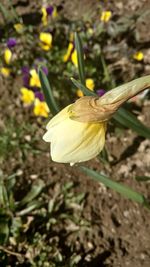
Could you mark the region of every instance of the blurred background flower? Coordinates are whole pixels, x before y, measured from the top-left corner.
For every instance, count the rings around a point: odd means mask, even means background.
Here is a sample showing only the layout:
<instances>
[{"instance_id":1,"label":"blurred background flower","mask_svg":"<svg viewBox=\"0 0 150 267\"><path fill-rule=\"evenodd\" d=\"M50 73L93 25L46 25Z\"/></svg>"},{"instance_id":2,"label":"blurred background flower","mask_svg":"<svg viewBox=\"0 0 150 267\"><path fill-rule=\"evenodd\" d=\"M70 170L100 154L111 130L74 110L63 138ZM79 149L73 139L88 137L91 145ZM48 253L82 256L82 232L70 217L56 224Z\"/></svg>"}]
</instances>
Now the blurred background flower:
<instances>
[{"instance_id":1,"label":"blurred background flower","mask_svg":"<svg viewBox=\"0 0 150 267\"><path fill-rule=\"evenodd\" d=\"M99 89L97 90L96 91L97 95L101 97L102 96L107 92L103 89Z\"/></svg>"},{"instance_id":2,"label":"blurred background flower","mask_svg":"<svg viewBox=\"0 0 150 267\"><path fill-rule=\"evenodd\" d=\"M51 33L43 32L41 32L39 36L40 42L40 46L43 50L47 51L51 49L52 45L52 37Z\"/></svg>"},{"instance_id":3,"label":"blurred background flower","mask_svg":"<svg viewBox=\"0 0 150 267\"><path fill-rule=\"evenodd\" d=\"M137 60L138 61L142 61L144 59L144 55L141 51L137 51L137 52L133 54L133 59Z\"/></svg>"},{"instance_id":4,"label":"blurred background flower","mask_svg":"<svg viewBox=\"0 0 150 267\"><path fill-rule=\"evenodd\" d=\"M94 90L95 84L93 79L89 78L87 78L86 81L86 87L92 91ZM76 93L78 97L80 97L84 96L83 92L79 89L77 89Z\"/></svg>"},{"instance_id":5,"label":"blurred background flower","mask_svg":"<svg viewBox=\"0 0 150 267\"><path fill-rule=\"evenodd\" d=\"M39 98L36 98L34 103L34 107L33 112L35 116L39 116L47 118L48 117L49 109L46 103L47 102L42 101L41 102Z\"/></svg>"},{"instance_id":6,"label":"blurred background flower","mask_svg":"<svg viewBox=\"0 0 150 267\"><path fill-rule=\"evenodd\" d=\"M7 47L10 49L16 46L17 43L16 38L9 38L7 41Z\"/></svg>"},{"instance_id":7,"label":"blurred background flower","mask_svg":"<svg viewBox=\"0 0 150 267\"><path fill-rule=\"evenodd\" d=\"M5 77L9 77L9 76L11 72L10 68L2 67L0 70L1 74Z\"/></svg>"},{"instance_id":8,"label":"blurred background flower","mask_svg":"<svg viewBox=\"0 0 150 267\"><path fill-rule=\"evenodd\" d=\"M37 71L35 69L31 69L33 70L30 70L30 76L31 74L29 84L31 87L41 87L41 85L39 77Z\"/></svg>"},{"instance_id":9,"label":"blurred background flower","mask_svg":"<svg viewBox=\"0 0 150 267\"><path fill-rule=\"evenodd\" d=\"M103 22L108 22L110 19L112 15L112 12L108 10L109 11L102 11L102 13L100 17L100 20Z\"/></svg>"},{"instance_id":10,"label":"blurred background flower","mask_svg":"<svg viewBox=\"0 0 150 267\"><path fill-rule=\"evenodd\" d=\"M32 90L28 90L30 89L23 87L20 89L21 93L21 99L23 102L24 103L30 105L34 102L35 98L35 96Z\"/></svg>"},{"instance_id":11,"label":"blurred background flower","mask_svg":"<svg viewBox=\"0 0 150 267\"><path fill-rule=\"evenodd\" d=\"M12 57L12 53L10 49L8 48L6 48L4 52L4 59L5 63L9 65L11 62Z\"/></svg>"}]
</instances>

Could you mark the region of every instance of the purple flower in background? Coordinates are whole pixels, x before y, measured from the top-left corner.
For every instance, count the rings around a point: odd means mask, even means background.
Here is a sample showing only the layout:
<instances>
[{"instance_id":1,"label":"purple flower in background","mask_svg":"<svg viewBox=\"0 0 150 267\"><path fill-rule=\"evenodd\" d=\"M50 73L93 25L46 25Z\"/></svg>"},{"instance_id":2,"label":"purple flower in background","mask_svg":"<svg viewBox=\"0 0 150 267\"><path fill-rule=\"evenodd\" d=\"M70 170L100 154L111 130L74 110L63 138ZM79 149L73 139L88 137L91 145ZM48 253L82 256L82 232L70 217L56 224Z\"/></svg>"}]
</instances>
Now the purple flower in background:
<instances>
[{"instance_id":1,"label":"purple flower in background","mask_svg":"<svg viewBox=\"0 0 150 267\"><path fill-rule=\"evenodd\" d=\"M96 92L98 96L102 97L100 96L102 96L107 92L103 89L98 89Z\"/></svg>"},{"instance_id":2,"label":"purple flower in background","mask_svg":"<svg viewBox=\"0 0 150 267\"><path fill-rule=\"evenodd\" d=\"M42 92L36 91L35 94L35 98L38 98L40 101L44 101L44 96Z\"/></svg>"},{"instance_id":3,"label":"purple flower in background","mask_svg":"<svg viewBox=\"0 0 150 267\"><path fill-rule=\"evenodd\" d=\"M23 85L28 88L29 88L30 73L28 72L30 71L29 67L25 66L23 67L22 68L23 81Z\"/></svg>"},{"instance_id":4,"label":"purple flower in background","mask_svg":"<svg viewBox=\"0 0 150 267\"><path fill-rule=\"evenodd\" d=\"M53 12L54 8L51 6L49 6L46 8L47 14L51 16Z\"/></svg>"},{"instance_id":5,"label":"purple flower in background","mask_svg":"<svg viewBox=\"0 0 150 267\"><path fill-rule=\"evenodd\" d=\"M7 46L9 49L14 47L15 45L16 47L17 42L15 38L9 38L7 41Z\"/></svg>"}]
</instances>

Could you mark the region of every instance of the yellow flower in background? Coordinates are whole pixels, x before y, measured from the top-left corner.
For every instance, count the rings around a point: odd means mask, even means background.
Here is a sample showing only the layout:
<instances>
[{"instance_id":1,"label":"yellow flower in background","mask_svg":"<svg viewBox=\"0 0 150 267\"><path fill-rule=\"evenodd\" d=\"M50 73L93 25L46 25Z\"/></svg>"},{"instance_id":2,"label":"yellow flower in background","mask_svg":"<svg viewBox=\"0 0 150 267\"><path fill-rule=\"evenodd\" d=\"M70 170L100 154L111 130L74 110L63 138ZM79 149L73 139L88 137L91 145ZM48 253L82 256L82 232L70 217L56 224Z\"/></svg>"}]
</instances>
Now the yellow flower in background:
<instances>
[{"instance_id":1,"label":"yellow flower in background","mask_svg":"<svg viewBox=\"0 0 150 267\"><path fill-rule=\"evenodd\" d=\"M87 161L96 156L100 153L104 146L105 142L106 122L96 123L89 123L85 122L85 123L80 122L70 119L70 109L72 105L69 105L51 119L47 126L47 131L43 137L44 140L51 143L51 156L53 161L65 163L69 163L74 164L74 163Z\"/></svg>"},{"instance_id":2,"label":"yellow flower in background","mask_svg":"<svg viewBox=\"0 0 150 267\"><path fill-rule=\"evenodd\" d=\"M24 29L24 25L21 23L16 23L18 24L14 24L14 27L17 33L22 33Z\"/></svg>"},{"instance_id":3,"label":"yellow flower in background","mask_svg":"<svg viewBox=\"0 0 150 267\"><path fill-rule=\"evenodd\" d=\"M41 85L39 77L37 71L35 69L31 69L33 70L30 70L30 75L31 75L29 83L31 87L41 87Z\"/></svg>"},{"instance_id":4,"label":"yellow flower in background","mask_svg":"<svg viewBox=\"0 0 150 267\"><path fill-rule=\"evenodd\" d=\"M137 51L134 55L133 53L133 59L137 60L138 61L142 61L144 59L144 55L141 51Z\"/></svg>"},{"instance_id":5,"label":"yellow flower in background","mask_svg":"<svg viewBox=\"0 0 150 267\"><path fill-rule=\"evenodd\" d=\"M5 49L4 53L4 57L5 63L9 65L11 61L12 57L12 53L10 49L8 48L6 49Z\"/></svg>"},{"instance_id":6,"label":"yellow flower in background","mask_svg":"<svg viewBox=\"0 0 150 267\"><path fill-rule=\"evenodd\" d=\"M46 26L48 23L48 15L45 7L42 7L41 10L42 12L42 16L41 20L44 26Z\"/></svg>"},{"instance_id":7,"label":"yellow flower in background","mask_svg":"<svg viewBox=\"0 0 150 267\"><path fill-rule=\"evenodd\" d=\"M6 77L10 76L11 70L8 68L2 67L0 70L1 74L5 77Z\"/></svg>"},{"instance_id":8,"label":"yellow flower in background","mask_svg":"<svg viewBox=\"0 0 150 267\"><path fill-rule=\"evenodd\" d=\"M95 86L94 81L93 79L89 78L87 78L86 81L86 87L92 91L93 91Z\"/></svg>"},{"instance_id":9,"label":"yellow flower in background","mask_svg":"<svg viewBox=\"0 0 150 267\"><path fill-rule=\"evenodd\" d=\"M74 41L74 32L71 32L70 34L69 41L72 42Z\"/></svg>"},{"instance_id":10,"label":"yellow flower in background","mask_svg":"<svg viewBox=\"0 0 150 267\"><path fill-rule=\"evenodd\" d=\"M95 86L94 81L93 79L89 78L87 78L86 81L86 87L92 91L93 91ZM79 89L78 89L76 93L78 97L80 97L84 96L83 92Z\"/></svg>"},{"instance_id":11,"label":"yellow flower in background","mask_svg":"<svg viewBox=\"0 0 150 267\"><path fill-rule=\"evenodd\" d=\"M93 28L89 27L91 28L88 28L87 32L89 35L93 35L94 31Z\"/></svg>"},{"instance_id":12,"label":"yellow flower in background","mask_svg":"<svg viewBox=\"0 0 150 267\"><path fill-rule=\"evenodd\" d=\"M63 61L66 62L68 61L70 57L74 47L73 45L74 44L70 42L68 46L67 52L66 53L63 58Z\"/></svg>"},{"instance_id":13,"label":"yellow flower in background","mask_svg":"<svg viewBox=\"0 0 150 267\"><path fill-rule=\"evenodd\" d=\"M34 110L33 108L34 115L39 116L45 117L46 118L48 117L49 109L46 103L47 102L41 101L37 98L35 99Z\"/></svg>"},{"instance_id":14,"label":"yellow flower in background","mask_svg":"<svg viewBox=\"0 0 150 267\"><path fill-rule=\"evenodd\" d=\"M108 22L110 19L112 15L112 12L110 11L103 11L101 15L100 20L104 22Z\"/></svg>"},{"instance_id":15,"label":"yellow flower in background","mask_svg":"<svg viewBox=\"0 0 150 267\"><path fill-rule=\"evenodd\" d=\"M57 8L55 6L52 13L52 17L55 18L58 16Z\"/></svg>"},{"instance_id":16,"label":"yellow flower in background","mask_svg":"<svg viewBox=\"0 0 150 267\"><path fill-rule=\"evenodd\" d=\"M21 99L24 103L29 105L32 104L35 98L33 91L28 89L24 87L23 87L20 89L21 93Z\"/></svg>"},{"instance_id":17,"label":"yellow flower in background","mask_svg":"<svg viewBox=\"0 0 150 267\"><path fill-rule=\"evenodd\" d=\"M84 95L82 91L83 90L77 89L76 93L78 97L83 97Z\"/></svg>"},{"instance_id":18,"label":"yellow flower in background","mask_svg":"<svg viewBox=\"0 0 150 267\"><path fill-rule=\"evenodd\" d=\"M52 35L50 33L42 32L41 31L39 38L41 42L40 45L43 50L47 51L51 49L52 45Z\"/></svg>"},{"instance_id":19,"label":"yellow flower in background","mask_svg":"<svg viewBox=\"0 0 150 267\"><path fill-rule=\"evenodd\" d=\"M75 49L71 55L71 60L73 64L77 67L78 65L77 52Z\"/></svg>"}]
</instances>

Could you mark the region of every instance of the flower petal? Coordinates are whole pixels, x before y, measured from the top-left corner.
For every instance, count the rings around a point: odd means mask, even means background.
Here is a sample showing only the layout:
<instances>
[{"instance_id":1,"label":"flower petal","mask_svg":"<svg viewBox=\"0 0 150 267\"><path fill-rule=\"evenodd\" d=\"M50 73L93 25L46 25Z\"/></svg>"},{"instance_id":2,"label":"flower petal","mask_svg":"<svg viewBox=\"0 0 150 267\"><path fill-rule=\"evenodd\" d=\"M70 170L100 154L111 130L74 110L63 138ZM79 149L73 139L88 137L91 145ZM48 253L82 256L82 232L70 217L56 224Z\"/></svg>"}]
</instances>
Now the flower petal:
<instances>
[{"instance_id":1,"label":"flower petal","mask_svg":"<svg viewBox=\"0 0 150 267\"><path fill-rule=\"evenodd\" d=\"M51 155L53 160L57 162L69 163L73 163L86 161L98 155L103 148L105 142L105 138L106 124L104 123L81 123L70 119L67 114L68 107L61 112L53 118L50 122L47 127L48 131L43 138L46 141L51 142Z\"/></svg>"}]
</instances>

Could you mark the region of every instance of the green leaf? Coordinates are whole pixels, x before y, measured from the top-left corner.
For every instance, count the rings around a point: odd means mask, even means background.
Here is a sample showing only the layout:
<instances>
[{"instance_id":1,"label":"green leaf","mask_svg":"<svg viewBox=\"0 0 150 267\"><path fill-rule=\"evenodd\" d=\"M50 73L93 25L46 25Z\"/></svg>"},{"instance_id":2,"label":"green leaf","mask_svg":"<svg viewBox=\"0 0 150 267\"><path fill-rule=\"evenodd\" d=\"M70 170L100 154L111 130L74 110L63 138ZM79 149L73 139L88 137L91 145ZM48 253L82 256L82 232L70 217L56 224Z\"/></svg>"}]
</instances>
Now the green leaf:
<instances>
[{"instance_id":1,"label":"green leaf","mask_svg":"<svg viewBox=\"0 0 150 267\"><path fill-rule=\"evenodd\" d=\"M9 228L7 219L5 220L0 220L0 245L2 245L6 243L8 239L9 235Z\"/></svg>"},{"instance_id":2,"label":"green leaf","mask_svg":"<svg viewBox=\"0 0 150 267\"><path fill-rule=\"evenodd\" d=\"M2 14L5 21L8 22L10 18L10 15L6 8L5 8L3 4L0 3L0 11Z\"/></svg>"},{"instance_id":3,"label":"green leaf","mask_svg":"<svg viewBox=\"0 0 150 267\"><path fill-rule=\"evenodd\" d=\"M150 128L147 127L140 122L132 113L127 110L123 108L121 108L114 114L113 118L124 126L130 128L134 131L138 133L139 135L144 137L150 139Z\"/></svg>"},{"instance_id":4,"label":"green leaf","mask_svg":"<svg viewBox=\"0 0 150 267\"><path fill-rule=\"evenodd\" d=\"M14 19L18 22L21 23L22 23L21 19L20 19L16 10L17 9L13 7L13 5L12 0L7 0L8 4L9 2L9 7L10 7L13 14Z\"/></svg>"},{"instance_id":5,"label":"green leaf","mask_svg":"<svg viewBox=\"0 0 150 267\"><path fill-rule=\"evenodd\" d=\"M108 154L106 148L105 146L98 156L99 160L102 161L103 164L108 164L109 162Z\"/></svg>"},{"instance_id":6,"label":"green leaf","mask_svg":"<svg viewBox=\"0 0 150 267\"><path fill-rule=\"evenodd\" d=\"M57 105L55 100L53 96L52 90L47 77L45 73L43 72L42 67L39 67L38 72L39 77L41 84L42 88L45 98L45 99L50 110L53 115L56 115L59 111L58 105Z\"/></svg>"},{"instance_id":7,"label":"green leaf","mask_svg":"<svg viewBox=\"0 0 150 267\"><path fill-rule=\"evenodd\" d=\"M114 181L103 175L97 172L86 167L82 167L84 166L80 167L85 173L93 178L97 181L103 183L105 186L110 188L114 190L119 193L125 197L141 204L150 209L150 205L149 204L143 195L139 193L134 191L128 187L124 185Z\"/></svg>"},{"instance_id":8,"label":"green leaf","mask_svg":"<svg viewBox=\"0 0 150 267\"><path fill-rule=\"evenodd\" d=\"M85 85L85 75L84 60L84 54L81 40L79 35L76 31L75 36L75 48L77 52L78 67L79 75L80 80L83 85Z\"/></svg>"},{"instance_id":9,"label":"green leaf","mask_svg":"<svg viewBox=\"0 0 150 267\"><path fill-rule=\"evenodd\" d=\"M83 94L87 96L97 96L97 94L87 88L82 84L78 81L73 78L71 78L71 80L76 87L81 90L82 90Z\"/></svg>"},{"instance_id":10,"label":"green leaf","mask_svg":"<svg viewBox=\"0 0 150 267\"><path fill-rule=\"evenodd\" d=\"M148 176L135 176L135 179L139 182L141 182L150 181L150 177Z\"/></svg>"},{"instance_id":11,"label":"green leaf","mask_svg":"<svg viewBox=\"0 0 150 267\"><path fill-rule=\"evenodd\" d=\"M34 201L30 202L26 208L16 213L17 216L23 216L30 213L31 212L36 209L37 209L43 205L43 202L36 200L32 200Z\"/></svg>"},{"instance_id":12,"label":"green leaf","mask_svg":"<svg viewBox=\"0 0 150 267\"><path fill-rule=\"evenodd\" d=\"M19 206L21 205L21 206L31 202L34 199L39 195L45 186L44 182L42 181L44 180L40 180L40 179L34 182L31 188L31 189L24 198L20 201Z\"/></svg>"},{"instance_id":13,"label":"green leaf","mask_svg":"<svg viewBox=\"0 0 150 267\"><path fill-rule=\"evenodd\" d=\"M9 207L9 202L6 188L3 182L4 181L0 181L0 208L5 209Z\"/></svg>"}]
</instances>

